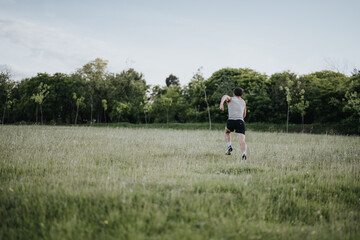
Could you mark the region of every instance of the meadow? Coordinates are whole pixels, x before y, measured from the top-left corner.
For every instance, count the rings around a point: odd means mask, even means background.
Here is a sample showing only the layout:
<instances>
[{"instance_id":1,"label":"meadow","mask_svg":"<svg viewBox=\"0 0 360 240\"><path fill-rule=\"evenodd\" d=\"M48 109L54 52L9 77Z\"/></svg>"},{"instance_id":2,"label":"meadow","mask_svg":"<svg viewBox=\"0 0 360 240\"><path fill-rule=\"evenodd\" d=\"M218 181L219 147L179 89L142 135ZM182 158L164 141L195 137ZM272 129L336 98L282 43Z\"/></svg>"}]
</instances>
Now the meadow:
<instances>
[{"instance_id":1,"label":"meadow","mask_svg":"<svg viewBox=\"0 0 360 240\"><path fill-rule=\"evenodd\" d=\"M240 161L241 154L235 134L232 135L234 150L231 156L224 155L226 148L223 131L131 128L42 126L0 126L0 239L360 239L360 138L356 136L346 136L264 132L248 131L246 137L248 145L248 159L245 164Z\"/></svg>"}]
</instances>

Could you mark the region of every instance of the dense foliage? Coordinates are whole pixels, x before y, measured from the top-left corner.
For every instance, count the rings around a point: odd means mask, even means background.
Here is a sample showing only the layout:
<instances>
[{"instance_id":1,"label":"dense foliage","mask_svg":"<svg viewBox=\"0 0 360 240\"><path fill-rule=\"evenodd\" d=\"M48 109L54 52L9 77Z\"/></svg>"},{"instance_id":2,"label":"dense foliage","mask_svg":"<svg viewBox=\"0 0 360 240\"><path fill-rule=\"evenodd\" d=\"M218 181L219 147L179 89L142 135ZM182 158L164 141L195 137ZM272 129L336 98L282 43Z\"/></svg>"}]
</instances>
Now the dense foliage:
<instances>
[{"instance_id":1,"label":"dense foliage","mask_svg":"<svg viewBox=\"0 0 360 240\"><path fill-rule=\"evenodd\" d=\"M218 106L222 95L226 94L231 95L234 87L238 86L243 88L248 111L247 122L287 123L342 123L346 129L345 133L359 133L360 111L360 74L356 69L350 77L340 73L326 70L300 76L288 71L267 76L251 69L237 69L227 68L216 71L209 79L204 79L200 69L186 86L180 86L179 79L172 74L164 80L166 86L149 86L141 73L131 69L125 70L119 73L111 73L107 71L107 61L97 58L71 74L56 73L52 75L45 73L40 73L36 76L18 82L12 81L10 72L0 72L0 93L1 123L34 122L52 124L74 124L95 122L99 123L108 122L156 123L181 122L223 122L226 118L226 112L220 111Z\"/></svg>"}]
</instances>

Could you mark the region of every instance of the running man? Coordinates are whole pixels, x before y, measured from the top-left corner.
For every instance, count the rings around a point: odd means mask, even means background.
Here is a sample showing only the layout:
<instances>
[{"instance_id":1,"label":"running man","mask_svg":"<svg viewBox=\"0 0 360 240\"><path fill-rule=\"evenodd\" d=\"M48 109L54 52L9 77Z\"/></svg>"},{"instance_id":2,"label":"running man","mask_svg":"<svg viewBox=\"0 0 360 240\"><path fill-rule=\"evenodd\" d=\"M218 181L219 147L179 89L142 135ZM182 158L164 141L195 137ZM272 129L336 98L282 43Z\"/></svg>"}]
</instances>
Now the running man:
<instances>
[{"instance_id":1,"label":"running man","mask_svg":"<svg viewBox=\"0 0 360 240\"><path fill-rule=\"evenodd\" d=\"M247 156L246 151L247 146L245 140L245 124L244 119L246 115L246 106L245 102L242 98L243 92L243 88L235 88L233 92L234 96L232 97L225 95L222 98L220 104L220 109L224 111L224 103L226 100L228 107L228 117L227 124L225 130L225 134L226 140L228 147L226 153L228 155L230 155L232 151L231 140L231 132L235 131L238 136L241 149L243 153L242 156L242 161L246 161Z\"/></svg>"}]
</instances>

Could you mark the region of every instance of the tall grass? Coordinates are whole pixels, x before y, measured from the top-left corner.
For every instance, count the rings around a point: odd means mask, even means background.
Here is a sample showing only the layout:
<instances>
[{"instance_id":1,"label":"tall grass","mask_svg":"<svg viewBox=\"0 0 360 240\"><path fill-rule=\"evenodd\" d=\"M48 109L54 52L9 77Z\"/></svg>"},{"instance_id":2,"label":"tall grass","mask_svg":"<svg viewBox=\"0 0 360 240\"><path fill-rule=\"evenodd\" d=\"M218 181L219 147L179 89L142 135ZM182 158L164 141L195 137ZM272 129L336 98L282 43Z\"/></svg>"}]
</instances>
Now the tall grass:
<instances>
[{"instance_id":1,"label":"tall grass","mask_svg":"<svg viewBox=\"0 0 360 240\"><path fill-rule=\"evenodd\" d=\"M241 153L234 134L233 145L235 149L231 156L226 156L223 131L147 129L31 126L0 126L0 239L360 239L360 137L273 133L247 132L248 153L249 157L246 165L240 162Z\"/></svg>"},{"instance_id":2,"label":"tall grass","mask_svg":"<svg viewBox=\"0 0 360 240\"><path fill-rule=\"evenodd\" d=\"M360 126L353 124L349 122L344 122L340 123L323 123L305 124L304 127L300 124L289 124L288 128L288 132L293 133L312 133L316 134L347 135L360 135ZM119 123L100 123L94 124L91 126L102 127L116 127L139 128L157 128L192 130L203 130L209 129L209 123L205 122L189 123L155 123L147 124L141 123L137 124L135 123L121 122ZM255 122L253 123L246 123L247 130L257 131L264 132L286 132L286 124L263 123L259 122ZM224 123L216 123L212 122L212 130L223 130L225 126ZM86 124L82 126L90 126Z\"/></svg>"}]
</instances>

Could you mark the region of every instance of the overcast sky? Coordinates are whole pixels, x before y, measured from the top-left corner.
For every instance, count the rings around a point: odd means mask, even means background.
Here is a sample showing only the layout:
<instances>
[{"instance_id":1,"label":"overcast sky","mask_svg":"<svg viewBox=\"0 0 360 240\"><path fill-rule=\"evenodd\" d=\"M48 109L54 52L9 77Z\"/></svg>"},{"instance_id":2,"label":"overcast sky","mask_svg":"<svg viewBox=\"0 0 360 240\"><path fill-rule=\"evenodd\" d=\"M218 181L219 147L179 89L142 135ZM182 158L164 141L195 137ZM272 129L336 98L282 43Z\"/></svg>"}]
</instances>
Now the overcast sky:
<instances>
[{"instance_id":1,"label":"overcast sky","mask_svg":"<svg viewBox=\"0 0 360 240\"><path fill-rule=\"evenodd\" d=\"M289 70L301 75L325 69L337 70L349 75L354 68L360 68L360 0L354 0L222 0L161 0L106 0L102 1L82 0L0 0L0 68L9 67L15 79L34 76L39 72L53 73L57 72L70 73L98 57L109 61L108 70L117 73L130 67L144 74L147 83L165 85L165 79L170 73L178 76L182 85L187 84L200 66L206 78L219 69L227 67L238 68L251 68L259 72L269 74Z\"/></svg>"}]
</instances>

